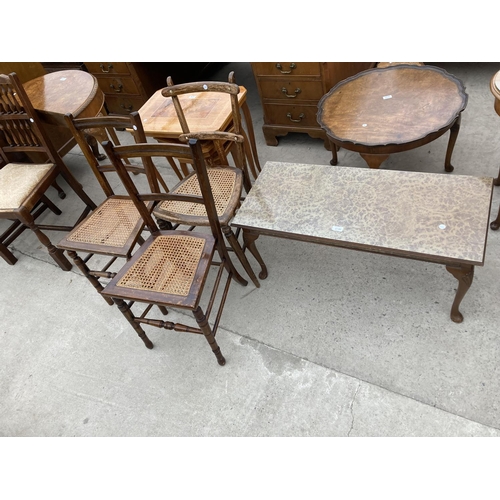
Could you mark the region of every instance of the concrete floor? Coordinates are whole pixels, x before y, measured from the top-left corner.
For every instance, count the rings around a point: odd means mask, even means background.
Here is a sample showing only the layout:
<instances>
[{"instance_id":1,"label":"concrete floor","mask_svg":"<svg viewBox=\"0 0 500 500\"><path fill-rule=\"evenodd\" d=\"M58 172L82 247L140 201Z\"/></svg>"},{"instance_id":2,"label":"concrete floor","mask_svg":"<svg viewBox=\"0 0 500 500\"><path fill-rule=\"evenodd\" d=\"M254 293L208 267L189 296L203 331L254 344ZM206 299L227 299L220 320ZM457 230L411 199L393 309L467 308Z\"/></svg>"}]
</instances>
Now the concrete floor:
<instances>
[{"instance_id":1,"label":"concrete floor","mask_svg":"<svg viewBox=\"0 0 500 500\"><path fill-rule=\"evenodd\" d=\"M11 267L0 261L1 282L0 323L0 436L500 436L500 347L498 321L500 286L500 233L490 231L484 268L477 268L474 282L461 306L465 321L457 325L448 318L457 282L442 266L266 237L257 240L270 273L259 289L232 284L217 337L228 364L220 368L203 337L149 328L148 333L156 348L148 351L116 308L107 306L76 268L66 273L58 269L28 230L13 246L18 263ZM500 69L500 63L434 63L463 80L469 97L453 157L454 173L443 172L448 135L416 150L391 156L382 166L386 168L495 177L500 163L500 118L495 114L488 81ZM266 146L262 133L263 113L249 63L229 63L220 67L211 79L224 81L233 69L239 84L247 87L262 166L267 160L328 164L331 155L319 140L295 133L280 139L278 147ZM75 148L64 160L97 202L103 196L79 149ZM70 192L64 201L52 195L69 221L79 207L79 200ZM338 164L358 168L367 168L360 156L341 149ZM500 188L495 188L491 216L496 216L500 202ZM182 319L184 314L174 312L171 317ZM56 242L61 234L51 233Z\"/></svg>"}]
</instances>

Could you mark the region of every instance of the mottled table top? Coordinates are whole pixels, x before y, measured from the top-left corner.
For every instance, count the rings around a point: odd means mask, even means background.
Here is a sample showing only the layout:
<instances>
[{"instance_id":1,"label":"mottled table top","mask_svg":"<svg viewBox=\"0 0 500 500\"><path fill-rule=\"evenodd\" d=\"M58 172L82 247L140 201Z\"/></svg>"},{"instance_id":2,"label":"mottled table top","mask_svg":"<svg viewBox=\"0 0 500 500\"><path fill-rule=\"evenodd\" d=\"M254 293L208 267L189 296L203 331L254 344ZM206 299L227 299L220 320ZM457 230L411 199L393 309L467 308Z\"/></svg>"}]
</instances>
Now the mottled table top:
<instances>
[{"instance_id":1,"label":"mottled table top","mask_svg":"<svg viewBox=\"0 0 500 500\"><path fill-rule=\"evenodd\" d=\"M482 178L462 175L380 170L348 167L267 162L231 224L236 227L252 229L261 234L265 234L436 262L482 265L484 260L493 185L491 177Z\"/></svg>"}]
</instances>

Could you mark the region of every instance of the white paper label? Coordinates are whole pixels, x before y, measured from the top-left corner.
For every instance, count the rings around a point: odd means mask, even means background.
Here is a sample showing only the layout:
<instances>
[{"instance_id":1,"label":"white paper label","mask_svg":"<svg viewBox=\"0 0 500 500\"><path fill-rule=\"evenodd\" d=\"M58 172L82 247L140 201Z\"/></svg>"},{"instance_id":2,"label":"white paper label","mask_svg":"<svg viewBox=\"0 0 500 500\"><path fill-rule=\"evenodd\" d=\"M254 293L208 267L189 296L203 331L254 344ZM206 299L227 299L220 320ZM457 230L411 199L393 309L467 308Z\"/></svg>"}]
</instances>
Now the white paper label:
<instances>
[{"instance_id":1,"label":"white paper label","mask_svg":"<svg viewBox=\"0 0 500 500\"><path fill-rule=\"evenodd\" d=\"M387 96L383 96L383 98L384 100L392 98L392 95L385 95Z\"/></svg>"},{"instance_id":2,"label":"white paper label","mask_svg":"<svg viewBox=\"0 0 500 500\"><path fill-rule=\"evenodd\" d=\"M342 232L344 228L341 226L332 226L332 228L331 229L336 232Z\"/></svg>"}]
</instances>

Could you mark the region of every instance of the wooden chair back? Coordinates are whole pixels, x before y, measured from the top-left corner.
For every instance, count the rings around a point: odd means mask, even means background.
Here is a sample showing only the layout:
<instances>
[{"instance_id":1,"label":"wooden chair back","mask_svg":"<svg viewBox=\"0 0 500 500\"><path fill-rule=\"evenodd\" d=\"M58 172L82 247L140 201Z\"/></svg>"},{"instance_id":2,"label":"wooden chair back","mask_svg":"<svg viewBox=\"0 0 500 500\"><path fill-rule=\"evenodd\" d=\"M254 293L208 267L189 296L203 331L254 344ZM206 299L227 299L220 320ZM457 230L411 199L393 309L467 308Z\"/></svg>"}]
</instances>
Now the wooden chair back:
<instances>
[{"instance_id":1,"label":"wooden chair back","mask_svg":"<svg viewBox=\"0 0 500 500\"><path fill-rule=\"evenodd\" d=\"M167 77L167 87L162 90L162 96L172 98L174 106L183 134L190 134L191 132L179 96L186 94L212 92L216 92L228 94L231 104L231 113L232 117L230 129L225 131L233 133L237 135L242 135L242 130L240 108L238 102L238 95L240 92L240 87L235 83L234 72L230 72L228 82L208 81L186 83L175 85L171 77ZM245 172L245 157L242 143L235 143L238 145L232 151L235 155L235 162L238 167ZM224 143L219 140L214 143L219 161L219 165L226 165L228 149L224 148ZM229 141L229 147L233 149L234 143ZM208 128L205 132L212 132Z\"/></svg>"},{"instance_id":2,"label":"wooden chair back","mask_svg":"<svg viewBox=\"0 0 500 500\"><path fill-rule=\"evenodd\" d=\"M133 112L129 115L104 115L87 118L75 118L70 114L65 115L65 120L67 125L84 155L106 196L109 197L115 194L105 174L111 172L115 172L115 168L110 162L100 163L92 150L87 139L87 134L94 134L111 142L116 146L121 145L116 135L116 130L127 130L138 144L147 142L142 123L138 112ZM161 178L150 158L144 158L141 165L126 164L127 170L135 174L146 174L152 192L160 192L158 179L161 179L163 189L168 192L168 188Z\"/></svg>"},{"instance_id":3,"label":"wooden chair back","mask_svg":"<svg viewBox=\"0 0 500 500\"><path fill-rule=\"evenodd\" d=\"M110 142L103 143L103 147L116 170L124 186L151 233L156 234L161 231L145 203L152 200L157 203L164 200L204 204L210 224L211 231L216 240L219 253L225 261L230 261L222 236L221 228L218 217L201 146L199 141L195 139L189 139L188 144L160 143L149 143L118 146L114 147ZM189 195L178 193L162 193L156 192L140 193L137 188L123 160L141 157L190 158L200 186L201 196ZM217 139L227 141L243 140L242 138L229 133L219 133Z\"/></svg>"},{"instance_id":4,"label":"wooden chair back","mask_svg":"<svg viewBox=\"0 0 500 500\"><path fill-rule=\"evenodd\" d=\"M16 154L23 153L42 153L47 161L58 164L62 161L46 132L36 111L33 107L16 73L11 73L7 75L0 75L0 155L4 164L16 160Z\"/></svg>"}]
</instances>

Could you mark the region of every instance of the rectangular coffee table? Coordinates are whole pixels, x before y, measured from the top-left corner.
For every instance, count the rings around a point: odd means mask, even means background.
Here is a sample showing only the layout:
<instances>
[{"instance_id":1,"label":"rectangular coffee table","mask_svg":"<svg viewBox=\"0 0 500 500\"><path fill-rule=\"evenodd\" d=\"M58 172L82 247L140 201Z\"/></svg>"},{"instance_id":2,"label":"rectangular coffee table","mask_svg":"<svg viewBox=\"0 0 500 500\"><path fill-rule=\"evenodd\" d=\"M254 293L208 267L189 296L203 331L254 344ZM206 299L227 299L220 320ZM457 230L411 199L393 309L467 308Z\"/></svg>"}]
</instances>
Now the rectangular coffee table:
<instances>
[{"instance_id":1,"label":"rectangular coffee table","mask_svg":"<svg viewBox=\"0 0 500 500\"><path fill-rule=\"evenodd\" d=\"M493 178L401 171L394 171L274 162L267 162L231 224L242 229L246 245L262 266L261 279L267 277L267 270L255 247L255 239L261 234L310 242L443 264L458 281L458 287L451 311L451 319L458 323L464 321L458 307L472 282L475 266L482 266L484 262L493 186Z\"/></svg>"}]
</instances>

